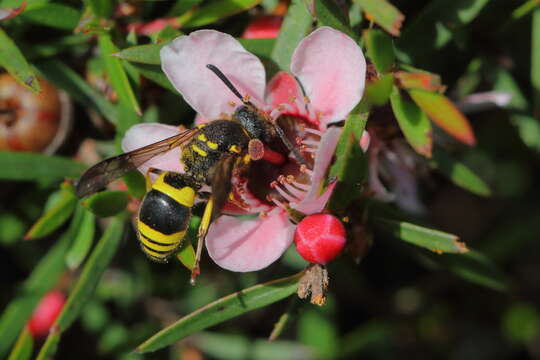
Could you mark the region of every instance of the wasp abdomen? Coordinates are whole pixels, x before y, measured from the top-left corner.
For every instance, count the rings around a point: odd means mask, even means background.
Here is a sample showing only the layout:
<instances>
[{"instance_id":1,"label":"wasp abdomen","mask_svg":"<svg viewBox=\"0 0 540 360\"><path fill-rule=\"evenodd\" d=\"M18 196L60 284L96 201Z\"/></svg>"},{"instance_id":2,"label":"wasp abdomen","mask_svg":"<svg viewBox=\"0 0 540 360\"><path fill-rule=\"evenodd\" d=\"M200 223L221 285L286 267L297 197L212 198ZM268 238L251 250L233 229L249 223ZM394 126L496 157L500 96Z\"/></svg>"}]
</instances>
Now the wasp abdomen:
<instances>
[{"instance_id":1,"label":"wasp abdomen","mask_svg":"<svg viewBox=\"0 0 540 360\"><path fill-rule=\"evenodd\" d=\"M137 225L140 244L144 252L152 259L158 261L164 261L178 249L188 228L195 196L199 186L186 175L168 172L164 172L152 185L152 189L147 193L141 205Z\"/></svg>"}]
</instances>

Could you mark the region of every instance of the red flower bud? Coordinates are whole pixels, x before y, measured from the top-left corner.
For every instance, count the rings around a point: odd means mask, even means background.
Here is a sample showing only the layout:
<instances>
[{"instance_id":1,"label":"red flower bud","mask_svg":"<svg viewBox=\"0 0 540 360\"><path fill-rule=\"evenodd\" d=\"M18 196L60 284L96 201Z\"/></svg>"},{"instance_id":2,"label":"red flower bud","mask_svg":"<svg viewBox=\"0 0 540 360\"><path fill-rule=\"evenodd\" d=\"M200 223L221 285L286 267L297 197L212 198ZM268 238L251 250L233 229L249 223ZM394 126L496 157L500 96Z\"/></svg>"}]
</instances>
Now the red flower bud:
<instances>
[{"instance_id":1,"label":"red flower bud","mask_svg":"<svg viewBox=\"0 0 540 360\"><path fill-rule=\"evenodd\" d=\"M63 293L59 291L50 291L43 297L35 309L28 323L29 330L34 337L35 338L47 336L51 327L60 313L65 303L65 297Z\"/></svg>"},{"instance_id":2,"label":"red flower bud","mask_svg":"<svg viewBox=\"0 0 540 360\"><path fill-rule=\"evenodd\" d=\"M294 240L299 254L306 260L313 263L321 264L325 264L332 260L341 253L346 242L346 231L344 226L338 218L330 214L315 214L306 216L297 226Z\"/></svg>"},{"instance_id":3,"label":"red flower bud","mask_svg":"<svg viewBox=\"0 0 540 360\"><path fill-rule=\"evenodd\" d=\"M268 15L266 16L262 16L255 19L247 26L242 36L243 38L250 39L271 38L275 38L278 36L283 20L283 18L279 16L272 16Z\"/></svg>"}]
</instances>

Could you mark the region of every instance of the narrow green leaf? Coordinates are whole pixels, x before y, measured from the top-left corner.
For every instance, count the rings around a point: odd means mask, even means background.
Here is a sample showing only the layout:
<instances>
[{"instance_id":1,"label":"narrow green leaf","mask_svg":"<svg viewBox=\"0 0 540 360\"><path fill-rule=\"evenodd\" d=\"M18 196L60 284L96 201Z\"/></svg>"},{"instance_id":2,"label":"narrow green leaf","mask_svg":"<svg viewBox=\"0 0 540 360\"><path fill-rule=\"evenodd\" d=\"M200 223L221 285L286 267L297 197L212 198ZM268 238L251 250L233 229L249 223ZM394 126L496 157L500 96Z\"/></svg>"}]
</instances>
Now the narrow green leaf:
<instances>
[{"instance_id":1,"label":"narrow green leaf","mask_svg":"<svg viewBox=\"0 0 540 360\"><path fill-rule=\"evenodd\" d=\"M359 195L361 189L359 186L365 178L367 174L367 162L364 154L360 146L360 142L367 120L369 114L365 113L358 113L354 110L346 121L336 149L336 160L330 170L329 179L336 177L339 181L330 201L329 208L333 211L346 208L351 201L355 199L355 194Z\"/></svg>"},{"instance_id":2,"label":"narrow green leaf","mask_svg":"<svg viewBox=\"0 0 540 360\"><path fill-rule=\"evenodd\" d=\"M34 239L43 237L50 234L66 222L71 216L77 203L77 198L75 195L74 190L72 185L63 185L59 193L59 195L53 206L45 210L44 214L42 215L30 229L25 236L25 239Z\"/></svg>"},{"instance_id":3,"label":"narrow green leaf","mask_svg":"<svg viewBox=\"0 0 540 360\"><path fill-rule=\"evenodd\" d=\"M129 200L128 192L122 191L102 191L89 196L82 201L82 205L98 217L107 217L115 215L119 213L125 209Z\"/></svg>"},{"instance_id":4,"label":"narrow green leaf","mask_svg":"<svg viewBox=\"0 0 540 360\"><path fill-rule=\"evenodd\" d=\"M363 35L367 49L367 55L372 61L379 73L384 73L390 70L394 66L395 56L392 39L382 31L373 29L369 29L364 32Z\"/></svg>"},{"instance_id":5,"label":"narrow green leaf","mask_svg":"<svg viewBox=\"0 0 540 360\"><path fill-rule=\"evenodd\" d=\"M285 17L278 36L271 54L271 57L277 65L280 70L285 71L290 71L290 64L292 55L297 46L307 33L311 26L312 18L302 0L293 0Z\"/></svg>"},{"instance_id":6,"label":"narrow green leaf","mask_svg":"<svg viewBox=\"0 0 540 360\"><path fill-rule=\"evenodd\" d=\"M209 4L187 12L178 18L178 22L185 28L192 27L198 27L210 24L222 19L249 9L259 4L263 0L214 0Z\"/></svg>"},{"instance_id":7,"label":"narrow green leaf","mask_svg":"<svg viewBox=\"0 0 540 360\"><path fill-rule=\"evenodd\" d=\"M479 196L491 196L491 191L488 185L479 177L466 166L462 163L454 159L440 147L434 147L433 156L429 163L431 167L439 171L450 179L455 184Z\"/></svg>"},{"instance_id":8,"label":"narrow green leaf","mask_svg":"<svg viewBox=\"0 0 540 360\"><path fill-rule=\"evenodd\" d=\"M93 213L87 210L81 205L79 205L76 210L73 220L73 222L78 222L79 231L75 235L72 241L72 245L67 253L65 258L68 268L72 270L78 268L86 257L92 245L95 231L95 217Z\"/></svg>"},{"instance_id":9,"label":"narrow green leaf","mask_svg":"<svg viewBox=\"0 0 540 360\"><path fill-rule=\"evenodd\" d=\"M445 96L440 93L414 89L407 90L414 101L431 119L435 124L458 140L466 144L471 146L476 144L476 139L471 125L468 120L460 110L456 107L454 103Z\"/></svg>"},{"instance_id":10,"label":"narrow green leaf","mask_svg":"<svg viewBox=\"0 0 540 360\"><path fill-rule=\"evenodd\" d=\"M487 257L478 251L471 250L466 253L457 255L453 254L436 255L434 254L423 254L426 256L423 259L426 265L433 268L445 268L466 280L493 290L504 292L508 290L508 283L506 277L496 265Z\"/></svg>"},{"instance_id":11,"label":"narrow green leaf","mask_svg":"<svg viewBox=\"0 0 540 360\"><path fill-rule=\"evenodd\" d=\"M161 67L157 65L144 64L140 63L132 63L133 67L138 71L145 77L163 87L177 94L179 94L174 87L170 82L161 69Z\"/></svg>"},{"instance_id":12,"label":"narrow green leaf","mask_svg":"<svg viewBox=\"0 0 540 360\"><path fill-rule=\"evenodd\" d=\"M263 60L271 58L272 52L274 47L276 43L276 39L271 38L265 39L249 39L237 38L237 39L247 51L255 55Z\"/></svg>"},{"instance_id":13,"label":"narrow green leaf","mask_svg":"<svg viewBox=\"0 0 540 360\"><path fill-rule=\"evenodd\" d=\"M328 26L340 31L346 34L352 38L352 39L357 40L359 35L354 32L351 28L348 20L342 10L335 1L331 0L315 0L315 15L318 21L318 26Z\"/></svg>"},{"instance_id":14,"label":"narrow green leaf","mask_svg":"<svg viewBox=\"0 0 540 360\"><path fill-rule=\"evenodd\" d=\"M398 80L398 84L400 88L407 89L412 89L425 90L433 92L443 92L445 87L441 83L440 76L426 71L419 71L417 70L413 72L399 71L394 73L395 78Z\"/></svg>"},{"instance_id":15,"label":"narrow green leaf","mask_svg":"<svg viewBox=\"0 0 540 360\"><path fill-rule=\"evenodd\" d=\"M167 16L178 16L183 14L198 4L202 2L202 0L177 0L173 6L171 8L167 14Z\"/></svg>"},{"instance_id":16,"label":"narrow green leaf","mask_svg":"<svg viewBox=\"0 0 540 360\"><path fill-rule=\"evenodd\" d=\"M509 22L512 21L516 21L522 18L527 15L532 11L537 8L540 4L537 0L528 0L523 3L519 6L511 13Z\"/></svg>"},{"instance_id":17,"label":"narrow green leaf","mask_svg":"<svg viewBox=\"0 0 540 360\"><path fill-rule=\"evenodd\" d=\"M406 222L384 219L377 219L376 224L381 230L387 232L404 241L420 247L422 247L437 253L464 253L468 251L464 243L463 244L457 236Z\"/></svg>"},{"instance_id":18,"label":"narrow green leaf","mask_svg":"<svg viewBox=\"0 0 540 360\"><path fill-rule=\"evenodd\" d=\"M24 56L17 46L5 32L0 27L0 66L4 67L16 80L27 88L35 92L39 92L41 89L37 78Z\"/></svg>"},{"instance_id":19,"label":"narrow green leaf","mask_svg":"<svg viewBox=\"0 0 540 360\"><path fill-rule=\"evenodd\" d=\"M45 342L42 347L42 350L41 350L36 358L36 360L48 360L53 358L55 353L56 353L57 348L60 341L60 334L57 332L50 332Z\"/></svg>"},{"instance_id":20,"label":"narrow green leaf","mask_svg":"<svg viewBox=\"0 0 540 360\"><path fill-rule=\"evenodd\" d=\"M33 348L33 339L28 327L25 326L21 332L13 348L13 349L8 358L8 360L26 360L30 359L32 354Z\"/></svg>"},{"instance_id":21,"label":"narrow green leaf","mask_svg":"<svg viewBox=\"0 0 540 360\"><path fill-rule=\"evenodd\" d=\"M66 30L72 30L77 26L81 15L80 11L70 6L57 3L44 3L30 6L27 7L21 15L22 19L33 23Z\"/></svg>"},{"instance_id":22,"label":"narrow green leaf","mask_svg":"<svg viewBox=\"0 0 540 360\"><path fill-rule=\"evenodd\" d=\"M435 0L428 3L420 15L416 17L412 23L407 26L402 35L398 41L398 47L407 53L408 59L401 59L413 63L418 63L417 58L428 59L433 52L445 46L460 29L473 20L490 0L455 0L450 2L447 0Z\"/></svg>"},{"instance_id":23,"label":"narrow green leaf","mask_svg":"<svg viewBox=\"0 0 540 360\"><path fill-rule=\"evenodd\" d=\"M113 2L109 0L84 0L85 4L91 8L93 13L97 16L99 17L106 18L110 17L113 11Z\"/></svg>"},{"instance_id":24,"label":"narrow green leaf","mask_svg":"<svg viewBox=\"0 0 540 360\"><path fill-rule=\"evenodd\" d=\"M404 98L397 87L394 87L390 99L393 112L406 139L417 152L429 158L432 156L432 131L431 124L426 114L414 103Z\"/></svg>"},{"instance_id":25,"label":"narrow green leaf","mask_svg":"<svg viewBox=\"0 0 540 360\"><path fill-rule=\"evenodd\" d=\"M310 348L315 350L317 355L315 358L322 359L333 359L339 350L340 344L339 334L336 328L335 322L328 318L318 309L311 307L302 312L298 320L298 338L299 342L308 345Z\"/></svg>"},{"instance_id":26,"label":"narrow green leaf","mask_svg":"<svg viewBox=\"0 0 540 360\"><path fill-rule=\"evenodd\" d=\"M364 106L368 105L369 107L373 105L377 106L381 106L385 105L388 101L393 88L394 81L394 77L392 73L387 73L376 79L372 81L367 82L364 96L361 101L365 104L362 105Z\"/></svg>"},{"instance_id":27,"label":"narrow green leaf","mask_svg":"<svg viewBox=\"0 0 540 360\"><path fill-rule=\"evenodd\" d=\"M122 59L133 62L155 65L160 65L160 51L162 47L166 45L164 42L160 44L150 44L135 46L123 49L117 53L111 54Z\"/></svg>"},{"instance_id":28,"label":"narrow green leaf","mask_svg":"<svg viewBox=\"0 0 540 360\"><path fill-rule=\"evenodd\" d=\"M50 334L40 352L38 357L43 359L54 356L54 352L53 348L59 339L61 333L65 332L78 317L83 307L92 297L96 287L103 273L111 261L117 249L123 234L124 216L116 216L110 223L83 268L82 272L69 296L65 305L53 326L56 330L54 333ZM58 340L54 339L58 336Z\"/></svg>"},{"instance_id":29,"label":"narrow green leaf","mask_svg":"<svg viewBox=\"0 0 540 360\"><path fill-rule=\"evenodd\" d=\"M359 3L363 10L369 15L369 19L373 19L375 23L394 36L399 36L403 21L404 21L405 17L396 7L386 0L353 0L358 3Z\"/></svg>"},{"instance_id":30,"label":"narrow green leaf","mask_svg":"<svg viewBox=\"0 0 540 360\"><path fill-rule=\"evenodd\" d=\"M78 178L86 167L85 165L74 161L70 159L57 156L49 156L40 154L28 153L20 153L4 151L0 151L0 179L5 180L32 181L57 181L69 177Z\"/></svg>"},{"instance_id":31,"label":"narrow green leaf","mask_svg":"<svg viewBox=\"0 0 540 360\"><path fill-rule=\"evenodd\" d=\"M106 66L108 78L117 94L120 102L134 110L137 114L141 115L142 113L136 97L134 93L124 68L121 63L121 60L115 57L110 55L118 52L117 48L113 43L109 34L102 34L98 39L99 46Z\"/></svg>"},{"instance_id":32,"label":"narrow green leaf","mask_svg":"<svg viewBox=\"0 0 540 360\"><path fill-rule=\"evenodd\" d=\"M35 65L47 79L56 86L66 91L70 96L83 105L96 108L109 122L115 124L117 116L115 106L95 89L88 84L81 76L63 63L57 60L49 60L47 61L41 61Z\"/></svg>"},{"instance_id":33,"label":"narrow green leaf","mask_svg":"<svg viewBox=\"0 0 540 360\"><path fill-rule=\"evenodd\" d=\"M533 99L535 115L536 114L540 113L540 8L537 7L534 11L532 17L531 46L531 83L533 87Z\"/></svg>"},{"instance_id":34,"label":"narrow green leaf","mask_svg":"<svg viewBox=\"0 0 540 360\"><path fill-rule=\"evenodd\" d=\"M0 341L0 358L4 358L9 348L25 325L37 304L44 294L56 285L60 276L65 269L65 254L69 246L71 237L71 232L67 231L47 253L40 262L33 270L31 274L23 284L22 288L15 299L10 302L4 310L0 318L0 334L2 334L2 341Z\"/></svg>"},{"instance_id":35,"label":"narrow green leaf","mask_svg":"<svg viewBox=\"0 0 540 360\"><path fill-rule=\"evenodd\" d=\"M184 238L181 245L180 249L177 251L176 256L179 261L189 270L193 270L195 264L196 258L196 254L190 239Z\"/></svg>"},{"instance_id":36,"label":"narrow green leaf","mask_svg":"<svg viewBox=\"0 0 540 360\"><path fill-rule=\"evenodd\" d=\"M296 292L297 288L297 284L303 273L299 273L292 276L256 285L217 300L184 317L157 333L142 344L137 349L138 352L148 352L157 350L173 343L189 335L243 314L258 308L266 306L287 297Z\"/></svg>"}]
</instances>

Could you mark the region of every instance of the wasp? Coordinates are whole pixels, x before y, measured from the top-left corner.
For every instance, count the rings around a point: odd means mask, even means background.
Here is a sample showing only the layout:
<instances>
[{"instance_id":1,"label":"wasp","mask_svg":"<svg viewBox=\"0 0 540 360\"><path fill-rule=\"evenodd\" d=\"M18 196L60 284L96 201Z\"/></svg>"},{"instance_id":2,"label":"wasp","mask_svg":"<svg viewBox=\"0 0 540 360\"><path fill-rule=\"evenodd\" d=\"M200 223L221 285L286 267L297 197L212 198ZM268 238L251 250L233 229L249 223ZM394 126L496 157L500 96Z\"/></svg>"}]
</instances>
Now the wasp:
<instances>
[{"instance_id":1,"label":"wasp","mask_svg":"<svg viewBox=\"0 0 540 360\"><path fill-rule=\"evenodd\" d=\"M192 283L199 272L199 264L204 240L211 222L218 217L231 191L231 179L233 170L246 167L251 161L260 159L264 144L279 139L295 156L303 161L301 154L293 147L277 124L269 119L267 115L252 104L247 97L242 96L225 75L214 65L208 63L207 68L213 72L243 103L235 109L230 119L217 119L160 141L114 157L106 159L87 170L77 184L77 196L83 197L98 191L114 180L139 167L154 157L178 147L182 147L182 154L179 160L184 164L185 172L181 173L150 168L146 176L148 190L142 201L136 221L138 240L143 251L152 261L165 262L178 250L188 228L194 202L204 184L211 185L212 191L205 207L199 228L195 267L192 271ZM159 175L155 181L151 181L150 172Z\"/></svg>"}]
</instances>

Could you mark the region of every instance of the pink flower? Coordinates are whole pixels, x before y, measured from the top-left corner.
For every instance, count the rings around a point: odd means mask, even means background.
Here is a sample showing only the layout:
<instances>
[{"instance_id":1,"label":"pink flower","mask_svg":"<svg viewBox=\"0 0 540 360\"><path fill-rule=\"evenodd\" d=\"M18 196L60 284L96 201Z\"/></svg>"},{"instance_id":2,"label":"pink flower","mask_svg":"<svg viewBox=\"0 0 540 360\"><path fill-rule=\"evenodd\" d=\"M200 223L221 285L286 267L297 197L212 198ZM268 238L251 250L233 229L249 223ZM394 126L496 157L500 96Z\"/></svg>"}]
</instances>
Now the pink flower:
<instances>
[{"instance_id":1,"label":"pink flower","mask_svg":"<svg viewBox=\"0 0 540 360\"><path fill-rule=\"evenodd\" d=\"M230 35L211 30L200 30L176 39L161 50L162 68L169 79L184 98L199 114L197 122L230 116L240 102L223 83L205 66L210 63L219 68L242 94L249 96L251 102L279 124L293 144L297 144L308 164L300 165L294 157L283 151L284 162L252 161L247 175L232 177L234 200L225 206L224 212L228 214L260 213L259 217L249 218L223 215L211 224L206 240L206 245L210 256L219 266L234 271L254 271L264 268L279 258L293 241L295 226L289 219L289 211L311 214L322 212L334 189L335 181L324 188L325 175L332 160L341 129L327 126L333 122L343 120L360 100L364 90L366 63L361 50L353 40L344 34L329 27L321 27L302 40L292 56L291 69L293 75L283 72L277 73L266 87L265 70L260 60L248 52ZM142 124L129 129L123 142L124 151L129 151L178 133L178 128L157 124ZM150 166L173 171L182 171L179 161L180 150L175 150L145 163L141 171Z\"/></svg>"}]
</instances>

